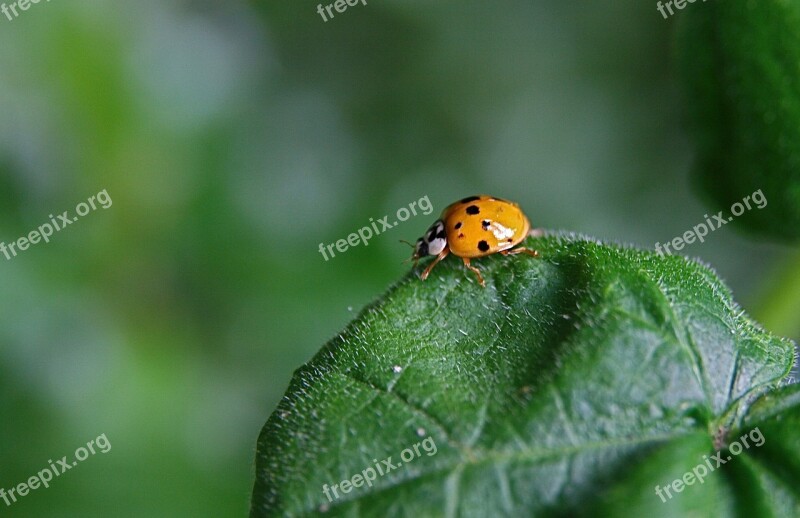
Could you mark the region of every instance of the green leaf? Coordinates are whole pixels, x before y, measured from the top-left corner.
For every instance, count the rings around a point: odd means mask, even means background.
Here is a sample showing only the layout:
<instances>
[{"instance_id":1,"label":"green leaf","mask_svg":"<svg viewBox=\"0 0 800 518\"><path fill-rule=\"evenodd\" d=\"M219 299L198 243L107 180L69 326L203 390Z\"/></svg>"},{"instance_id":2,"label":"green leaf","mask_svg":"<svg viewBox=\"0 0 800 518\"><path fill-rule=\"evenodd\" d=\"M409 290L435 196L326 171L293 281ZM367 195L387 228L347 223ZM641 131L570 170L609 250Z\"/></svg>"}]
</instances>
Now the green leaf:
<instances>
[{"instance_id":1,"label":"green leaf","mask_svg":"<svg viewBox=\"0 0 800 518\"><path fill-rule=\"evenodd\" d=\"M455 257L438 265L425 283L411 273L374 303L295 374L287 393L264 427L258 445L252 517L313 515L340 516L511 516L591 514L599 507L609 516L682 515L689 511L721 510L715 516L729 516L751 507L735 493L745 481L758 478L760 485L749 489L780 516L799 509L799 490L781 484L788 477L800 478L800 463L776 466L770 461L741 459L663 504L653 489L681 476L713 452L714 437L721 441L743 427L753 401L760 401L763 417L798 408L797 402L774 395L785 385L794 359L793 342L771 336L748 319L732 301L728 290L709 268L683 258L612 246L570 235L527 240L527 245L539 250L542 258L493 256L475 261L488 282L484 290ZM362 474L389 456L394 466L407 448L406 463L366 484L343 493L340 481ZM790 427L777 421L767 437L767 443L797 460L800 449ZM336 484L339 498L325 496L322 488Z\"/></svg>"},{"instance_id":2,"label":"green leaf","mask_svg":"<svg viewBox=\"0 0 800 518\"><path fill-rule=\"evenodd\" d=\"M722 0L695 4L680 12L679 29L676 36L681 73L686 90L689 113L697 149L695 172L698 182L716 209L730 213L730 207L760 189L768 201L766 208L749 210L733 220L760 234L795 240L800 236L800 0Z\"/></svg>"}]
</instances>

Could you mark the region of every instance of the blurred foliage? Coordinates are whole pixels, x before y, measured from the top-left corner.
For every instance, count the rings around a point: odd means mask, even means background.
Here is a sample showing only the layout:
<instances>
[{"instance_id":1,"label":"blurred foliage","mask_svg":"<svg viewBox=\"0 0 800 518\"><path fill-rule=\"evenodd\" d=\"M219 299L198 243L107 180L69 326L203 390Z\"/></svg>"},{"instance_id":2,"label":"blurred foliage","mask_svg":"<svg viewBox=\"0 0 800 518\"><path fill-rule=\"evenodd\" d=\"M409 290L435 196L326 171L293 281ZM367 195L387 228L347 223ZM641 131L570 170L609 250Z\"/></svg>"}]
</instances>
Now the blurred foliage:
<instances>
[{"instance_id":1,"label":"blurred foliage","mask_svg":"<svg viewBox=\"0 0 800 518\"><path fill-rule=\"evenodd\" d=\"M431 222L419 216L375 240L326 262L316 250L427 194L437 211L461 196L483 191L519 201L537 226L572 229L648 247L681 234L702 219L705 209L685 185L690 150L680 126L677 87L669 66L670 27L649 4L631 0L595 5L517 1L374 2L324 23L312 2L214 3L206 1L117 3L91 1L38 3L12 21L0 18L0 241L11 242L104 188L114 200L113 207L92 214L9 262L0 257L0 407L0 487L11 487L103 432L114 447L109 454L93 457L46 489L35 490L9 510L14 517L69 516L244 516L249 506L257 432L282 395L292 373L376 295L406 270L407 249L395 240L416 238ZM762 298L760 275L794 261L784 246L750 243L724 228L685 251L713 263L748 308ZM779 320L774 331L800 336L796 321Z\"/></svg>"},{"instance_id":2,"label":"blurred foliage","mask_svg":"<svg viewBox=\"0 0 800 518\"><path fill-rule=\"evenodd\" d=\"M715 2L701 9L689 9L681 20L681 29L676 38L698 154L695 170L706 196L713 201L714 210L725 210L755 191L762 190L768 201L768 210L749 210L733 221L749 228L755 235L797 240L800 236L800 66L800 2L780 0L730 0L723 2Z\"/></svg>"},{"instance_id":3,"label":"blurred foliage","mask_svg":"<svg viewBox=\"0 0 800 518\"><path fill-rule=\"evenodd\" d=\"M688 490L667 507L654 491L713 455L719 429L734 441L752 429L741 427L753 400L786 384L794 359L794 344L767 334L743 314L722 282L707 268L683 258L609 246L571 235L526 240L525 246L538 250L542 258L492 256L481 261L487 286L483 289L462 265L438 266L423 284L410 272L297 372L285 396L264 427L259 443L252 517L301 516L401 517L406 516L661 516L679 507L684 516L769 516L794 518L800 510L800 498L784 490L786 483L800 478L800 464L771 459L734 474L707 472L709 484ZM781 458L800 460L794 430L780 425L766 441ZM390 455L389 464L398 466L381 476L373 471L369 487L354 477ZM736 499L732 490L756 476L763 479L753 499ZM776 397L772 404L800 419L800 398ZM428 436L433 438L424 455L399 455ZM749 445L743 457L762 445ZM339 486L350 479L356 487Z\"/></svg>"}]
</instances>

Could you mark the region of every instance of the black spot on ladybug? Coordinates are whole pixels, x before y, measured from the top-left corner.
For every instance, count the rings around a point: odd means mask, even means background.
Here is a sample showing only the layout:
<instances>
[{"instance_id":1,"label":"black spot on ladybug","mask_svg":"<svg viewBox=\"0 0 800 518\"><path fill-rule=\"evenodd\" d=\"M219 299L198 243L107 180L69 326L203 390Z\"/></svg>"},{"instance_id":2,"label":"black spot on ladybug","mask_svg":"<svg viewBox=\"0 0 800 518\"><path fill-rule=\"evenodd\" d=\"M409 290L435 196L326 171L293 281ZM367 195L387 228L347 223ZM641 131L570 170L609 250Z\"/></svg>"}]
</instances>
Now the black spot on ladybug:
<instances>
[{"instance_id":1,"label":"black spot on ladybug","mask_svg":"<svg viewBox=\"0 0 800 518\"><path fill-rule=\"evenodd\" d=\"M466 213L470 215L476 215L480 213L480 209L476 206L475 205L471 205L466 208Z\"/></svg>"},{"instance_id":2,"label":"black spot on ladybug","mask_svg":"<svg viewBox=\"0 0 800 518\"><path fill-rule=\"evenodd\" d=\"M483 230L488 230L489 224L490 226L490 221L488 220L483 220L482 222L482 226Z\"/></svg>"},{"instance_id":3,"label":"black spot on ladybug","mask_svg":"<svg viewBox=\"0 0 800 518\"><path fill-rule=\"evenodd\" d=\"M512 238L508 238L507 241L508 243L509 241L509 243L513 241L513 240Z\"/></svg>"},{"instance_id":4,"label":"black spot on ladybug","mask_svg":"<svg viewBox=\"0 0 800 518\"><path fill-rule=\"evenodd\" d=\"M457 222L457 224L453 227L456 229L460 229L462 225L462 222Z\"/></svg>"},{"instance_id":5,"label":"black spot on ladybug","mask_svg":"<svg viewBox=\"0 0 800 518\"><path fill-rule=\"evenodd\" d=\"M466 236L462 233L459 233L457 237L459 238L457 239L462 239Z\"/></svg>"},{"instance_id":6,"label":"black spot on ladybug","mask_svg":"<svg viewBox=\"0 0 800 518\"><path fill-rule=\"evenodd\" d=\"M481 240L478 244L478 248L481 252L485 252L489 250L489 245L486 240Z\"/></svg>"},{"instance_id":7,"label":"black spot on ladybug","mask_svg":"<svg viewBox=\"0 0 800 518\"><path fill-rule=\"evenodd\" d=\"M470 196L472 197L467 197L461 200L460 199L460 203L468 203L470 202L479 200L481 198L478 196Z\"/></svg>"}]
</instances>

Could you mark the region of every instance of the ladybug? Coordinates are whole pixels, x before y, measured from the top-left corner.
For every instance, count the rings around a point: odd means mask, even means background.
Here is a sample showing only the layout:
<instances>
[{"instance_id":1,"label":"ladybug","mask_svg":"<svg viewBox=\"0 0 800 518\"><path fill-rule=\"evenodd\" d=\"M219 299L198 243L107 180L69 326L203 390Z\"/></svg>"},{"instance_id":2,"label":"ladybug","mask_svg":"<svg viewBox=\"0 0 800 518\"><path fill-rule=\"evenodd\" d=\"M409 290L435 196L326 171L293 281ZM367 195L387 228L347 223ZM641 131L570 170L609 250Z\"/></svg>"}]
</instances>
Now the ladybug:
<instances>
[{"instance_id":1,"label":"ladybug","mask_svg":"<svg viewBox=\"0 0 800 518\"><path fill-rule=\"evenodd\" d=\"M416 242L411 260L416 264L421 257L436 256L435 260L423 271L420 278L424 281L438 262L443 259L450 253L462 258L465 266L475 273L481 286L485 287L485 282L479 270L470 264L471 259L498 253L509 255L524 253L538 258L538 252L524 247L513 248L521 242L529 235L530 229L529 221L518 205L512 202L486 195L478 195L465 198L448 206L442 213L441 217Z\"/></svg>"}]
</instances>

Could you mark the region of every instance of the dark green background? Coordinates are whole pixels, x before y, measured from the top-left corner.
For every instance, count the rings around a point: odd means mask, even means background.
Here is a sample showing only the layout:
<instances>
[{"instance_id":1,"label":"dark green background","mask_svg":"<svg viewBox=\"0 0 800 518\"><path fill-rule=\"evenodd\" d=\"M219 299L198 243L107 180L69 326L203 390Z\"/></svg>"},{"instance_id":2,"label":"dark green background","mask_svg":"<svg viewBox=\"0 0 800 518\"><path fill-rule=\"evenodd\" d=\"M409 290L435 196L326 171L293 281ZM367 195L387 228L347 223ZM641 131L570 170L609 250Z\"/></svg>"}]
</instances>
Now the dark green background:
<instances>
[{"instance_id":1,"label":"dark green background","mask_svg":"<svg viewBox=\"0 0 800 518\"><path fill-rule=\"evenodd\" d=\"M464 195L486 192L520 202L535 226L570 230L648 248L690 230L709 211L690 190L691 145L682 123L682 104L670 49L674 19L664 21L652 2L370 1L323 23L313 2L53 2L36 4L14 21L0 20L0 241L10 242L104 188L115 202L8 262L0 256L0 487L10 488L104 432L113 446L8 509L0 503L0 516L245 516L249 505L256 437L284 391L292 372L407 269L408 249L396 240L417 238L434 218L418 216L363 246L325 262L317 249L427 194L436 212ZM743 239L729 224L683 252L712 264L732 288L739 302L778 335L800 338L793 297L800 291L800 258L791 248Z\"/></svg>"}]
</instances>

